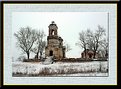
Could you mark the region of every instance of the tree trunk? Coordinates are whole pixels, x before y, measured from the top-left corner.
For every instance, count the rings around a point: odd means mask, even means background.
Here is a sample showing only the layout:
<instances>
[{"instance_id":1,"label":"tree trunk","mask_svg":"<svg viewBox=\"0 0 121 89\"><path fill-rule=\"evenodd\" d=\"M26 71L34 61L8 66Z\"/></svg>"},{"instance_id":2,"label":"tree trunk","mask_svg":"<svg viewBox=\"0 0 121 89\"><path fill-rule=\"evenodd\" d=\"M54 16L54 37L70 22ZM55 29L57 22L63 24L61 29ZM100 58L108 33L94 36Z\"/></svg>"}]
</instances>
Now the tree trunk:
<instances>
[{"instance_id":1,"label":"tree trunk","mask_svg":"<svg viewBox=\"0 0 121 89\"><path fill-rule=\"evenodd\" d=\"M105 57L107 60L108 56L108 51L106 50Z\"/></svg>"},{"instance_id":2,"label":"tree trunk","mask_svg":"<svg viewBox=\"0 0 121 89\"><path fill-rule=\"evenodd\" d=\"M95 60L96 52L97 51L94 51L94 57L93 57Z\"/></svg>"},{"instance_id":3,"label":"tree trunk","mask_svg":"<svg viewBox=\"0 0 121 89\"><path fill-rule=\"evenodd\" d=\"M87 51L85 47L84 50L85 58L87 61L87 55L86 57Z\"/></svg>"},{"instance_id":4,"label":"tree trunk","mask_svg":"<svg viewBox=\"0 0 121 89\"><path fill-rule=\"evenodd\" d=\"M42 56L42 52L40 50L40 58Z\"/></svg>"},{"instance_id":5,"label":"tree trunk","mask_svg":"<svg viewBox=\"0 0 121 89\"><path fill-rule=\"evenodd\" d=\"M39 55L37 54L39 53L38 51L36 55L38 60L39 56L38 58Z\"/></svg>"},{"instance_id":6,"label":"tree trunk","mask_svg":"<svg viewBox=\"0 0 121 89\"><path fill-rule=\"evenodd\" d=\"M27 53L27 57L29 60L29 54L30 56L29 52L25 52Z\"/></svg>"}]
</instances>

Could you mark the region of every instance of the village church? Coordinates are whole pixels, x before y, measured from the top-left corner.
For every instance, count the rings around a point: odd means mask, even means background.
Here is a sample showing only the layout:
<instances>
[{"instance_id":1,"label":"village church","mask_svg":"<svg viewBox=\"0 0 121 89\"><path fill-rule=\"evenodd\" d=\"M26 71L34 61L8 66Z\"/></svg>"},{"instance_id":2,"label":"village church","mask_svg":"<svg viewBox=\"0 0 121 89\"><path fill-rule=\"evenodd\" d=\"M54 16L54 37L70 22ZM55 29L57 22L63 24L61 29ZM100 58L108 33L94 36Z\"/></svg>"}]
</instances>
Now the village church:
<instances>
[{"instance_id":1,"label":"village church","mask_svg":"<svg viewBox=\"0 0 121 89\"><path fill-rule=\"evenodd\" d=\"M64 45L63 47L63 39L59 36L58 35L58 28L54 21L52 21L52 23L48 26L49 30L49 33L47 37L47 46L45 48L45 54L46 58L48 56L54 56L57 60L61 60L61 59L65 58L65 49L66 49Z\"/></svg>"}]
</instances>

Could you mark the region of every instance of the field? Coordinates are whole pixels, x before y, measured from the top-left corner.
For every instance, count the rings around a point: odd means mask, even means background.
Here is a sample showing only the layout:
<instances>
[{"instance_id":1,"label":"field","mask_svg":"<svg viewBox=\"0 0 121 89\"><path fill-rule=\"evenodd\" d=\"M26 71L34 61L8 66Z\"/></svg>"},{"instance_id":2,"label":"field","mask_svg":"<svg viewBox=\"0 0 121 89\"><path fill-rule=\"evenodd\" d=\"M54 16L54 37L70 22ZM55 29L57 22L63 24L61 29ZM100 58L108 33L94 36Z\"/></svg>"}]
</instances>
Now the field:
<instances>
[{"instance_id":1,"label":"field","mask_svg":"<svg viewBox=\"0 0 121 89\"><path fill-rule=\"evenodd\" d=\"M57 62L52 64L48 64L46 65L41 62L13 62L12 65L12 71L13 77L33 77L54 76L108 76L108 61L91 61L89 62L73 62L75 63L71 62L70 63L68 62Z\"/></svg>"}]
</instances>

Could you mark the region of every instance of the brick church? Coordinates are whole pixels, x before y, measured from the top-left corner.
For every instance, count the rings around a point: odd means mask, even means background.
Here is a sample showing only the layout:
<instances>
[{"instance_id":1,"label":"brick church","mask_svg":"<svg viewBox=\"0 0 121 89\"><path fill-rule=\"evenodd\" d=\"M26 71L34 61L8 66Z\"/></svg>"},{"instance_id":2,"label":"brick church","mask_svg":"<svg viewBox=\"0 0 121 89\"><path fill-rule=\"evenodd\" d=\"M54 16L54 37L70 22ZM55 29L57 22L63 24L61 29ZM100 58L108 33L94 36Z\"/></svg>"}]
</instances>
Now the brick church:
<instances>
[{"instance_id":1,"label":"brick church","mask_svg":"<svg viewBox=\"0 0 121 89\"><path fill-rule=\"evenodd\" d=\"M65 58L65 47L63 45L63 39L59 36L58 35L58 28L54 21L52 21L52 23L48 26L49 30L49 33L47 37L47 45L45 49L45 54L46 58L48 56L53 56L57 59L60 60L64 58Z\"/></svg>"}]
</instances>

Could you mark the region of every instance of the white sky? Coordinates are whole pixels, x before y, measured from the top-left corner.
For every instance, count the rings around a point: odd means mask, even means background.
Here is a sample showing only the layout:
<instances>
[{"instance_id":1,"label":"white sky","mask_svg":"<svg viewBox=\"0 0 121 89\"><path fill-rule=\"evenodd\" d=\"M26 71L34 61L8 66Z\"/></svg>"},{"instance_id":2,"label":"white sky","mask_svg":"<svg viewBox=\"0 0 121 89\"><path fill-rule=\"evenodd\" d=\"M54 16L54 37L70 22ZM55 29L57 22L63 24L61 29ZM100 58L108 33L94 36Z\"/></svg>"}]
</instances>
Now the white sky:
<instances>
[{"instance_id":1,"label":"white sky","mask_svg":"<svg viewBox=\"0 0 121 89\"><path fill-rule=\"evenodd\" d=\"M22 51L17 48L16 47L16 40L13 34L18 31L19 31L20 27L24 27L29 26L33 28L33 29L37 29L44 30L44 31L47 37L48 33L48 27L51 22L51 21L55 21L58 27L58 33L63 39L65 41L71 46L72 50L66 53L66 57L81 57L81 52L84 50L74 44L78 42L79 35L77 34L83 30L87 30L89 27L92 30L96 30L98 25L100 25L106 29L107 32L108 26L108 17L107 12L15 12L13 13L12 14L12 47L14 50L12 51L13 55L14 58L18 58L20 56L21 52ZM19 55L14 56L14 54L18 54ZM32 55L31 53L30 55Z\"/></svg>"}]
</instances>

